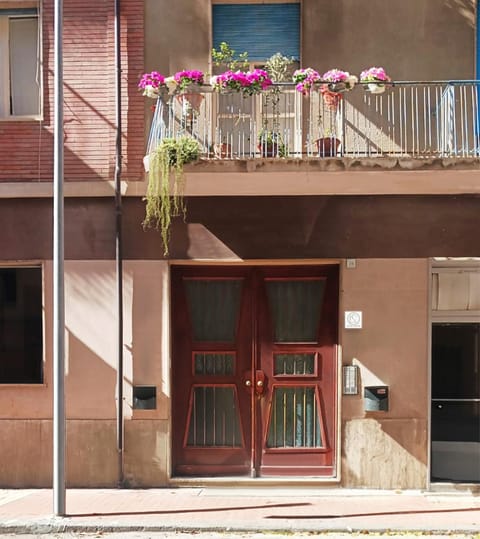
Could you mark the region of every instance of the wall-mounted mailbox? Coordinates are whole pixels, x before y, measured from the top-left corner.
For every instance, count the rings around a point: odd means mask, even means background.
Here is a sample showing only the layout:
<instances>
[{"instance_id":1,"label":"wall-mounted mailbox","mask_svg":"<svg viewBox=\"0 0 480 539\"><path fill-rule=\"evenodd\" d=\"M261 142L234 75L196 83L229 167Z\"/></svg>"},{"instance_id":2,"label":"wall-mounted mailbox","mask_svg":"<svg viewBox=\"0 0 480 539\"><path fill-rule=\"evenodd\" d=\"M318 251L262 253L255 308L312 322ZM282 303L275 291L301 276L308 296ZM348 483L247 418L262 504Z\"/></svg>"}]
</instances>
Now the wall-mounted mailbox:
<instances>
[{"instance_id":1,"label":"wall-mounted mailbox","mask_svg":"<svg viewBox=\"0 0 480 539\"><path fill-rule=\"evenodd\" d=\"M364 405L365 411L388 411L389 407L388 390L389 390L388 386L370 386L364 388Z\"/></svg>"},{"instance_id":2,"label":"wall-mounted mailbox","mask_svg":"<svg viewBox=\"0 0 480 539\"><path fill-rule=\"evenodd\" d=\"M156 409L156 386L133 386L133 408L147 410Z\"/></svg>"}]
</instances>

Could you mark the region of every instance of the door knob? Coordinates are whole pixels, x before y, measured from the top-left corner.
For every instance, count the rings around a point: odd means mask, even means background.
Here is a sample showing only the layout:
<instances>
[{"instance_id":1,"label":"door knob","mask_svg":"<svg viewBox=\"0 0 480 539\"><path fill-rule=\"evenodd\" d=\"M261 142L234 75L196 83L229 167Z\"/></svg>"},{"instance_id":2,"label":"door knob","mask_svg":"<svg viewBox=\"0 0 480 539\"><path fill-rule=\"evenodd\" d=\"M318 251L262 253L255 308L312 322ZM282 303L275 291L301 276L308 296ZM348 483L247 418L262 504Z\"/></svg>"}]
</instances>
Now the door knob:
<instances>
[{"instance_id":1,"label":"door knob","mask_svg":"<svg viewBox=\"0 0 480 539\"><path fill-rule=\"evenodd\" d=\"M257 386L259 387L263 387L264 384L262 380L258 380L257 382Z\"/></svg>"},{"instance_id":2,"label":"door knob","mask_svg":"<svg viewBox=\"0 0 480 539\"><path fill-rule=\"evenodd\" d=\"M250 387L251 387L252 383L251 380L246 380L245 382L245 386Z\"/></svg>"}]
</instances>

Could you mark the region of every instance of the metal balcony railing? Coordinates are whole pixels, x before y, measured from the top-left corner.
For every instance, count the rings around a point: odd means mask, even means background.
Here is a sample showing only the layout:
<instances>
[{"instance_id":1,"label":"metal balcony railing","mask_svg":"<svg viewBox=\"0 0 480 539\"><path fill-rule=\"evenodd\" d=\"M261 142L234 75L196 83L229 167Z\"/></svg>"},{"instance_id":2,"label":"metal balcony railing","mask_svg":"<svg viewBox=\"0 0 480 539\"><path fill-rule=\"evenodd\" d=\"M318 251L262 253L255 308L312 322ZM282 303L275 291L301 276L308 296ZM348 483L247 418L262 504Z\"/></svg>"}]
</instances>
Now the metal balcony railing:
<instances>
[{"instance_id":1,"label":"metal balcony railing","mask_svg":"<svg viewBox=\"0 0 480 539\"><path fill-rule=\"evenodd\" d=\"M158 98L148 140L147 154L153 150L163 138L174 138L187 134L195 138L201 146L201 157L209 159L236 159L266 157L289 158L320 157L366 157L463 158L480 156L480 113L479 109L480 81L446 81L424 82L403 81L390 83L383 94L368 93L365 85L359 84L352 90L343 94L334 102L326 102L323 94L316 89L307 97L296 91L293 84L275 84L273 88L258 95L245 97L238 93L219 94L206 87L200 92Z\"/></svg>"}]
</instances>

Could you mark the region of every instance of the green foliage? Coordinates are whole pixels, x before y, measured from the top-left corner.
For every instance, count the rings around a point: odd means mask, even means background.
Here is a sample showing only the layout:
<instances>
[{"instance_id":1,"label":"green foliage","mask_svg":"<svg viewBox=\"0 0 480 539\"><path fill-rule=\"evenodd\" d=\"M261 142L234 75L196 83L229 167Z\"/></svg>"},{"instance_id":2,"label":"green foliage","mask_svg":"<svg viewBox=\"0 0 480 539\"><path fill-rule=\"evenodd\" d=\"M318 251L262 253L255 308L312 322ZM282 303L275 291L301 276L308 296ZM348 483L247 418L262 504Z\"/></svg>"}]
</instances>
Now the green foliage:
<instances>
[{"instance_id":1,"label":"green foliage","mask_svg":"<svg viewBox=\"0 0 480 539\"><path fill-rule=\"evenodd\" d=\"M262 129L258 135L259 146L262 153L273 153L272 157L287 157L287 150L286 145L280 133L270 130L266 129Z\"/></svg>"},{"instance_id":2,"label":"green foliage","mask_svg":"<svg viewBox=\"0 0 480 539\"><path fill-rule=\"evenodd\" d=\"M289 58L283 55L279 51L269 58L265 64L265 69L269 75L273 82L283 82L291 79L291 75L289 71L295 60L293 57Z\"/></svg>"},{"instance_id":3,"label":"green foliage","mask_svg":"<svg viewBox=\"0 0 480 539\"><path fill-rule=\"evenodd\" d=\"M245 69L249 68L248 52L243 52L237 56L236 51L229 46L227 42L221 42L219 50L212 48L211 54L214 67L220 67L224 66L233 71Z\"/></svg>"},{"instance_id":4,"label":"green foliage","mask_svg":"<svg viewBox=\"0 0 480 539\"><path fill-rule=\"evenodd\" d=\"M144 229L149 228L155 228L160 230L164 249L164 255L168 255L168 247L171 222L172 218L181 214L185 215L185 206L183 198L184 188L184 180L183 165L198 159L200 151L199 143L190 136L182 136L178 138L164 138L158 146L149 156L149 163L148 184L146 198L146 215L143 224ZM171 174L173 170L172 197L170 194Z\"/></svg>"}]
</instances>

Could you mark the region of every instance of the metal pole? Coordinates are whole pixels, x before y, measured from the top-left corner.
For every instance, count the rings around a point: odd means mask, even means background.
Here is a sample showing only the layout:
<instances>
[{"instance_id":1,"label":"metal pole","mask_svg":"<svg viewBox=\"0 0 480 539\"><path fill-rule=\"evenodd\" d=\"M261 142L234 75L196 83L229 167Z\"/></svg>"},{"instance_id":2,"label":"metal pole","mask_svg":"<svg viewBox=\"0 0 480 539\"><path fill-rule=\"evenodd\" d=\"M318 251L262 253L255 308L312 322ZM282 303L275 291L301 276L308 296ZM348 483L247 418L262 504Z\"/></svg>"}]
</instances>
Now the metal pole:
<instances>
[{"instance_id":1,"label":"metal pole","mask_svg":"<svg viewBox=\"0 0 480 539\"><path fill-rule=\"evenodd\" d=\"M65 400L64 390L65 364L65 350L64 335L65 331L64 272L64 205L63 184L64 176L63 105L63 0L55 0L54 7L54 167L53 264L53 297L54 301L53 316L53 480L54 512L55 516L65 516L65 510Z\"/></svg>"},{"instance_id":2,"label":"metal pole","mask_svg":"<svg viewBox=\"0 0 480 539\"><path fill-rule=\"evenodd\" d=\"M116 92L116 147L115 182L116 250L117 301L117 335L118 339L117 346L118 361L117 370L117 441L118 463L118 479L119 487L123 485L124 477L123 460L124 448L124 424L123 401L123 288L122 245L122 207L121 184L122 154L121 89L121 78L120 23L120 0L115 0L115 58L116 80L115 88Z\"/></svg>"}]
</instances>

